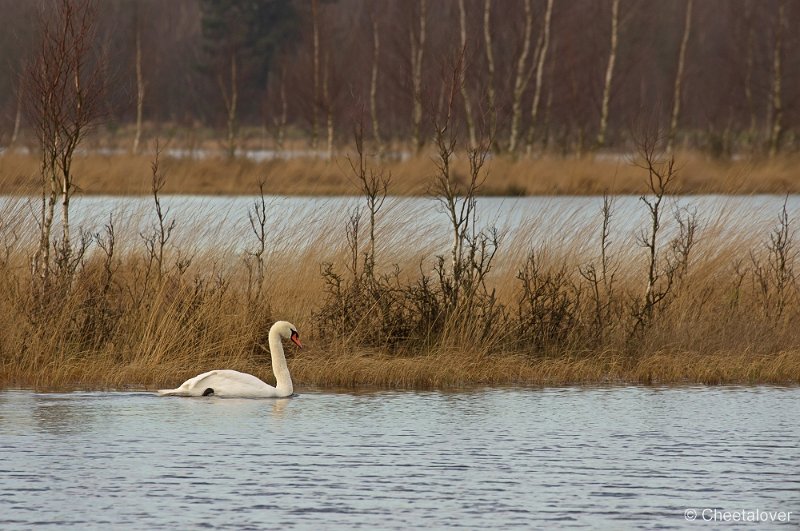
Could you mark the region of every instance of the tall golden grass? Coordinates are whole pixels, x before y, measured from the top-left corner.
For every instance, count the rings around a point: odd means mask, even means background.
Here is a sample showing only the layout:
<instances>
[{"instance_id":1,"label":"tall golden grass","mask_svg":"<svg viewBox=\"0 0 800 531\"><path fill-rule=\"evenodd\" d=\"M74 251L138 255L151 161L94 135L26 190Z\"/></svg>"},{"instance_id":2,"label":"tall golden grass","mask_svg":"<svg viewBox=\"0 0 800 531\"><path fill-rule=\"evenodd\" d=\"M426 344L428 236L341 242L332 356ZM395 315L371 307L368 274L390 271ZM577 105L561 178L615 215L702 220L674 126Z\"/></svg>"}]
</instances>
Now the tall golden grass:
<instances>
[{"instance_id":1,"label":"tall golden grass","mask_svg":"<svg viewBox=\"0 0 800 531\"><path fill-rule=\"evenodd\" d=\"M244 157L229 160L219 157L201 158L172 158L162 154L162 167L169 177L163 193L223 195L254 193L257 180L269 175L267 193L283 195L348 195L357 191L344 153L338 153L332 161L319 158L277 159L257 163ZM498 156L493 159L489 177L481 193L488 195L589 195L606 192L613 194L640 194L646 191L639 170L629 164L624 156L609 157L599 154L580 157L539 156L535 158ZM800 193L800 176L796 170L800 157L788 154L770 160L754 157L731 160L714 159L698 152L680 153L682 168L673 188L675 194L721 193ZM133 195L149 193L150 180L149 169L151 154L136 156L124 154L107 155L85 154L76 157L73 168L77 184L83 193L103 195ZM39 170L38 157L17 152L8 152L0 156L0 194L35 194L39 192L36 176ZM403 161L388 159L382 164L392 175L392 193L399 195L426 195L432 172L431 154L424 154ZM455 175L468 175L467 162L462 155L455 163Z\"/></svg>"},{"instance_id":2,"label":"tall golden grass","mask_svg":"<svg viewBox=\"0 0 800 531\"><path fill-rule=\"evenodd\" d=\"M35 231L10 231L18 211L9 207L0 217L0 387L152 388L177 385L187 377L215 368L238 369L271 380L266 334L272 321L285 318L298 326L307 349L299 351L287 346L289 366L297 387L345 387L440 388L478 385L521 384L540 385L626 383L659 384L682 383L800 383L800 311L793 272L790 283L780 288L771 275L767 234L733 238L713 236L724 232L725 226L706 227L686 271L645 328L636 332L632 312L645 287L645 257L632 241L617 243L611 258L616 268L614 290L602 300L610 309L601 326L594 326L595 307L582 271L589 262L597 263L597 252L591 247L576 251L554 242L537 253L541 303L534 323L522 323L521 297L525 294L518 276L529 247L525 233L503 244L486 284L502 311L491 330L478 333L475 328L485 322L479 311L449 315L441 326L430 326L428 335L388 338L372 332L380 300L364 314L354 315L348 330L331 329L320 316L332 296L320 272L320 264L331 261L346 282L351 282L343 266L350 260L342 226L322 229L299 222L285 238L310 242L296 249L283 247L267 256L265 286L257 293L245 262L252 259L230 248L204 249L194 254L190 264L176 267L176 260L189 254L169 246L160 281L137 232L117 235L117 251L110 257L95 245L70 279L54 278L43 294L30 272L29 261L35 247ZM418 290L421 276L432 269L434 249L414 240L390 249L380 247L376 272L390 277L391 290L369 292L404 301ZM203 231L202 212L194 220L178 220L180 231ZM385 226L403 225L391 210L380 221Z\"/></svg>"}]
</instances>

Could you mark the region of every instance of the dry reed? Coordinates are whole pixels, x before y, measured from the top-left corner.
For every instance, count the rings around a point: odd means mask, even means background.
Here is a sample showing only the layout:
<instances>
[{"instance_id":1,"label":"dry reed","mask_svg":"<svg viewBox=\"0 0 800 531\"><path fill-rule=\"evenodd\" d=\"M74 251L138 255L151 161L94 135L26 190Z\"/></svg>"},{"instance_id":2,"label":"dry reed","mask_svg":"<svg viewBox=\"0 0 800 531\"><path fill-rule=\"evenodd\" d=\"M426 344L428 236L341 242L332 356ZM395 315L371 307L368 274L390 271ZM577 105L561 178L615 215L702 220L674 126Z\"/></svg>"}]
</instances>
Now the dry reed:
<instances>
[{"instance_id":1,"label":"dry reed","mask_svg":"<svg viewBox=\"0 0 800 531\"><path fill-rule=\"evenodd\" d=\"M168 177L163 193L219 195L248 194L258 191L254 184L265 175L270 175L268 193L280 195L349 195L357 191L344 153L331 160L316 158L279 159L257 162L244 158L170 158L167 152L161 164ZM482 191L483 195L590 195L605 192L613 194L639 194L645 192L640 171L629 165L626 156L601 156L565 157L543 155L536 158L495 157L490 164L491 177ZM797 155L786 154L773 159L747 158L732 160L713 159L698 152L680 154L681 169L673 190L676 194L731 193L800 193L800 179L796 170L798 162ZM84 154L75 157L74 168L77 184L83 193L101 195L141 195L149 193L149 156ZM39 170L39 160L37 156L8 152L0 155L0 194L38 194L35 176ZM384 166L392 175L392 193L396 195L426 195L431 175L431 156L427 154L405 160L386 160ZM469 173L466 157L460 156L454 162L454 175L465 176Z\"/></svg>"},{"instance_id":2,"label":"dry reed","mask_svg":"<svg viewBox=\"0 0 800 531\"><path fill-rule=\"evenodd\" d=\"M491 330L477 333L489 315L480 307L431 323L413 315L420 296L420 260L432 267L434 250L416 242L391 249L379 247L376 273L389 280L368 291L378 302L351 317L349 330L332 329L320 316L331 299L319 266L329 260L349 283L344 267L351 260L341 227L298 227L286 237L309 241L302 249L278 248L266 258L267 284L257 293L244 255L229 248L207 249L191 254L169 247L162 281L158 281L139 234L118 235L118 251L110 257L95 245L66 287L52 286L51 297L37 297L27 263L35 243L28 237L12 237L13 218L21 213L11 208L0 217L4 247L0 267L0 387L153 388L174 385L198 372L222 367L251 372L270 382L269 356L265 349L267 329L274 319L291 319L301 330L307 350L289 350L289 366L298 387L338 387L444 388L479 385L648 384L699 383L800 384L800 313L794 276L779 299L767 237L715 239L723 227L707 227L686 272L644 330L636 330L631 306L645 287L642 254L631 242L618 242L611 257L616 273L613 289L606 293L607 317L597 323L589 287L580 270L597 257L594 249L571 250L553 245L538 251L536 272L528 289L517 278L524 264L526 234L501 245L496 266L486 281L495 295ZM372 332L380 319L413 318L424 325L399 338ZM202 222L188 220L177 227L188 232L202 230ZM536 301L534 308L520 305L526 295ZM432 278L427 297L439 296ZM391 210L382 222L392 227ZM381 317L376 307L389 308Z\"/></svg>"}]
</instances>

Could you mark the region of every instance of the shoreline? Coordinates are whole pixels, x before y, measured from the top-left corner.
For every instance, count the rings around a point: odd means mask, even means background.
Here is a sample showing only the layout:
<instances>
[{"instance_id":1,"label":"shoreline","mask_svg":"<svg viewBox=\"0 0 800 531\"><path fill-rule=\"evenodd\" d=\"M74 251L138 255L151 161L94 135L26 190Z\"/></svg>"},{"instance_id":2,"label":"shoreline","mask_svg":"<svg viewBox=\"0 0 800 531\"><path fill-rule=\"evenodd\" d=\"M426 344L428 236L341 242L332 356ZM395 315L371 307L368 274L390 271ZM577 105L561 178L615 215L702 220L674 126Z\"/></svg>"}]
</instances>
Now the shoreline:
<instances>
[{"instance_id":1,"label":"shoreline","mask_svg":"<svg viewBox=\"0 0 800 531\"><path fill-rule=\"evenodd\" d=\"M513 354L480 355L476 354L423 354L402 357L383 354L371 355L332 356L318 353L291 356L289 366L297 392L320 390L335 392L424 391L461 391L479 388L499 388L585 386L724 386L733 385L786 387L800 385L800 351L788 351L775 354L720 353L712 354L688 353L660 353L640 355L606 354L563 355L537 359ZM140 362L110 365L88 356L81 362L49 363L51 374L7 361L0 374L0 390L23 389L53 391L149 391L179 383L192 376L216 368L231 368L256 375L268 383L274 383L269 365L245 359L235 363L204 364L191 371L177 365L150 365Z\"/></svg>"},{"instance_id":2,"label":"shoreline","mask_svg":"<svg viewBox=\"0 0 800 531\"><path fill-rule=\"evenodd\" d=\"M343 152L333 159L280 159L258 162L243 158L228 160L217 158L196 159L162 156L161 163L166 180L161 195L248 196L258 194L258 180L265 180L265 194L295 196L344 196L359 195L358 187L347 160L347 153ZM645 171L625 161L590 154L577 158L546 154L533 158L499 156L487 161L487 176L478 196L549 196L640 195L646 192ZM800 156L788 154L772 159L760 158L721 160L694 151L675 154L680 168L672 191L674 195L743 195L800 193ZM151 194L151 155L109 155L90 154L75 156L74 172L81 195L142 196ZM370 166L391 175L389 194L395 196L428 196L433 176L436 170L431 152L402 161L370 159ZM40 195L38 157L28 154L0 153L0 195ZM455 176L468 174L465 157L456 157L453 169Z\"/></svg>"}]
</instances>

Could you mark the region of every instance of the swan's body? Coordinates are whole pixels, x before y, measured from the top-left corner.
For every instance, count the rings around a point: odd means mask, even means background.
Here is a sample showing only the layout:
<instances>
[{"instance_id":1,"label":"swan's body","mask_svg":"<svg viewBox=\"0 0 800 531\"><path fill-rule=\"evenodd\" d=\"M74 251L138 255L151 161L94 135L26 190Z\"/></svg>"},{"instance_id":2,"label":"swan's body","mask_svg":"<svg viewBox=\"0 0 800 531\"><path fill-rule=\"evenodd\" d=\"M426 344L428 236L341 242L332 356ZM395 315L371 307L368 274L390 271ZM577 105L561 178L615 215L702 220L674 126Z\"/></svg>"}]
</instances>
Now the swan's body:
<instances>
[{"instance_id":1,"label":"swan's body","mask_svg":"<svg viewBox=\"0 0 800 531\"><path fill-rule=\"evenodd\" d=\"M205 396L212 395L220 397L259 398L279 398L291 396L293 392L293 386L286 362L281 338L288 338L301 347L297 330L293 325L285 321L279 321L272 326L269 333L269 343L273 369L276 379L276 387L269 385L255 376L233 370L214 370L201 374L186 381L179 388L168 390L159 390L158 394L164 396Z\"/></svg>"}]
</instances>

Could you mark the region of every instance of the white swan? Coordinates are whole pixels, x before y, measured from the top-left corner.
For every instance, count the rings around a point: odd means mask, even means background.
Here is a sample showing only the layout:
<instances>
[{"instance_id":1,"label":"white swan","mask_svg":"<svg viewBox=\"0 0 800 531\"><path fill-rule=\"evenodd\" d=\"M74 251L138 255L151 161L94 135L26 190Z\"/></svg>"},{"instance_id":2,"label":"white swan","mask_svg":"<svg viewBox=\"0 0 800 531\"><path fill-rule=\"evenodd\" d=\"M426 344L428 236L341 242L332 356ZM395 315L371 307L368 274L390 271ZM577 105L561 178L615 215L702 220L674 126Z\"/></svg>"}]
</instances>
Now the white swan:
<instances>
[{"instance_id":1,"label":"white swan","mask_svg":"<svg viewBox=\"0 0 800 531\"><path fill-rule=\"evenodd\" d=\"M287 321L277 321L269 330L269 344L272 362L272 367L277 383L276 387L272 387L255 376L233 370L214 370L201 374L186 381L179 388L167 390L159 390L158 394L164 396L205 396L212 395L220 397L257 398L279 398L291 396L293 392L293 384L288 370L281 339L288 338L301 348L302 347L296 327Z\"/></svg>"}]
</instances>

